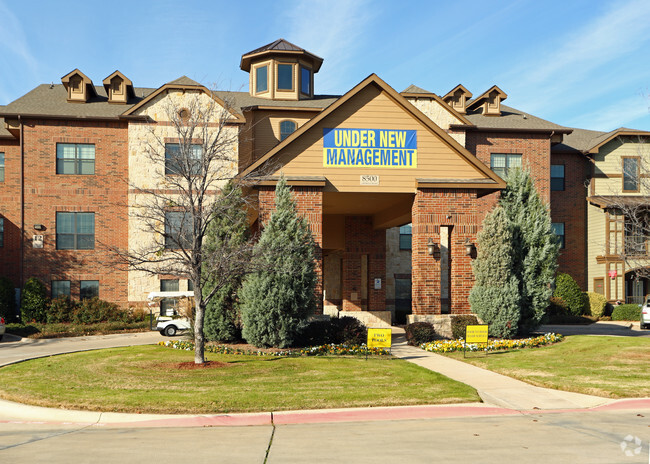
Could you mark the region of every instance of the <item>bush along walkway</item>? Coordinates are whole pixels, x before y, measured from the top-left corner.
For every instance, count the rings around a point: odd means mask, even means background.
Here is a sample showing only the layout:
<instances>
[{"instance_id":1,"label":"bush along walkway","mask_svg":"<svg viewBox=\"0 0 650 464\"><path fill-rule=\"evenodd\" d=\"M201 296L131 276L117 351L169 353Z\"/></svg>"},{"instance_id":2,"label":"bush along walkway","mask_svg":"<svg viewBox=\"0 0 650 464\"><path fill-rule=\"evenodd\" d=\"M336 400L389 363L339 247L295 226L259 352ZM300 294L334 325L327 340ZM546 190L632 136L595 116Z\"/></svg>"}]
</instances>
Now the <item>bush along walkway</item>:
<instances>
[{"instance_id":1,"label":"bush along walkway","mask_svg":"<svg viewBox=\"0 0 650 464\"><path fill-rule=\"evenodd\" d=\"M416 364L471 386L477 390L482 400L486 403L507 408L519 410L532 410L537 409L546 410L591 408L611 401L604 398L575 393L549 389L533 386L521 381L456 360L419 348L407 345L404 334L393 328L393 339L392 354L397 357Z\"/></svg>"}]
</instances>

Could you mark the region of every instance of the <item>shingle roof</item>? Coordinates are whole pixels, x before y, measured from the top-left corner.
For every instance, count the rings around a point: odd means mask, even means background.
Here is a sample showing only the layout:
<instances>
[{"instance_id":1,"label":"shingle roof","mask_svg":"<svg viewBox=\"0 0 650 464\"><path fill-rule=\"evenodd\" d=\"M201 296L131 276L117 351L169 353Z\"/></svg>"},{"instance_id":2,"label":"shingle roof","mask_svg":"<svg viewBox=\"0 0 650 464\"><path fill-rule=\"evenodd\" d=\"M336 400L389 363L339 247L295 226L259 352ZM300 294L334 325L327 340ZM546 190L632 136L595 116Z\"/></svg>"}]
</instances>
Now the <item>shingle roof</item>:
<instances>
[{"instance_id":1,"label":"shingle roof","mask_svg":"<svg viewBox=\"0 0 650 464\"><path fill-rule=\"evenodd\" d=\"M481 114L480 109L476 109L464 115L476 127L482 129L492 129L503 130L507 129L528 130L568 131L572 129L551 122L531 115L522 111L501 104L501 116L485 116Z\"/></svg>"},{"instance_id":2,"label":"shingle roof","mask_svg":"<svg viewBox=\"0 0 650 464\"><path fill-rule=\"evenodd\" d=\"M270 43L249 52L244 54L243 56L259 53L265 51L269 51L273 50L278 51L305 51L305 50L289 42L282 38Z\"/></svg>"},{"instance_id":3,"label":"shingle roof","mask_svg":"<svg viewBox=\"0 0 650 464\"><path fill-rule=\"evenodd\" d=\"M400 93L409 93L428 94L434 94L434 93L416 86L412 84L405 89Z\"/></svg>"},{"instance_id":4,"label":"shingle roof","mask_svg":"<svg viewBox=\"0 0 650 464\"><path fill-rule=\"evenodd\" d=\"M55 116L67 116L77 118L116 118L133 105L141 101L145 97L155 90L150 88L134 88L136 97L129 100L128 104L124 105L109 104L105 89L101 86L96 86L97 97L93 97L86 103L68 103L67 98L68 94L63 85L42 84L18 99L10 103L0 110L1 114L13 114Z\"/></svg>"},{"instance_id":5,"label":"shingle roof","mask_svg":"<svg viewBox=\"0 0 650 464\"><path fill-rule=\"evenodd\" d=\"M324 109L341 97L333 95L314 95L313 99L293 101L276 101L252 96L247 92L214 91L215 95L224 101L230 104L239 111L243 108L259 106L268 107L284 107L314 109Z\"/></svg>"},{"instance_id":6,"label":"shingle roof","mask_svg":"<svg viewBox=\"0 0 650 464\"><path fill-rule=\"evenodd\" d=\"M574 128L572 133L564 136L562 143L552 146L552 152L557 153L582 153L588 150L593 145L593 141L608 134L604 132Z\"/></svg>"},{"instance_id":7,"label":"shingle roof","mask_svg":"<svg viewBox=\"0 0 650 464\"><path fill-rule=\"evenodd\" d=\"M168 84L196 86L202 85L184 75L180 77L168 83Z\"/></svg>"}]
</instances>

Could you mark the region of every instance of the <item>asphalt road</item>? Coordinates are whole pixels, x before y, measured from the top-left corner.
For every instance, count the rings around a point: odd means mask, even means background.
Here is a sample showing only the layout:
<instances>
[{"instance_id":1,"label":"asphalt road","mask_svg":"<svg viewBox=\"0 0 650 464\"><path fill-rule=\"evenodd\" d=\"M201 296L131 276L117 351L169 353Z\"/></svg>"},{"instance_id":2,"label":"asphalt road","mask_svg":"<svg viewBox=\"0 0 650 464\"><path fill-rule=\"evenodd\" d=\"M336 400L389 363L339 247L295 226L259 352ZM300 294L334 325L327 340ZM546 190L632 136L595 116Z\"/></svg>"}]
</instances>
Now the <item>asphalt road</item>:
<instances>
[{"instance_id":1,"label":"asphalt road","mask_svg":"<svg viewBox=\"0 0 650 464\"><path fill-rule=\"evenodd\" d=\"M306 463L430 463L434 462L535 463L546 461L557 463L649 463L650 409L618 411L591 411L397 421L364 422L238 427L152 428L122 428L24 423L0 423L0 462L19 463L154 463L159 464L184 462L199 463L275 464Z\"/></svg>"}]
</instances>

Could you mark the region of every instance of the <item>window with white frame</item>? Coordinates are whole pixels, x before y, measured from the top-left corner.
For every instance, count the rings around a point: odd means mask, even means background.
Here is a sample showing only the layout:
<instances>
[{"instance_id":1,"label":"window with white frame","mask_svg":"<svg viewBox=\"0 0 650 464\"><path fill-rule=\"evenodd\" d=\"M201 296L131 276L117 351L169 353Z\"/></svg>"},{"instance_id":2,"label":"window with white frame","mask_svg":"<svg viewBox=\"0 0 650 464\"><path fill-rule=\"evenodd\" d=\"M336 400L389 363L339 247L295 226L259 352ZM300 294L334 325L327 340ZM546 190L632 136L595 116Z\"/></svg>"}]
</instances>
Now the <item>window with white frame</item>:
<instances>
[{"instance_id":1,"label":"window with white frame","mask_svg":"<svg viewBox=\"0 0 650 464\"><path fill-rule=\"evenodd\" d=\"M515 168L522 168L522 154L504 154L494 153L491 154L490 167L494 172L502 178L507 177L509 170Z\"/></svg>"}]
</instances>

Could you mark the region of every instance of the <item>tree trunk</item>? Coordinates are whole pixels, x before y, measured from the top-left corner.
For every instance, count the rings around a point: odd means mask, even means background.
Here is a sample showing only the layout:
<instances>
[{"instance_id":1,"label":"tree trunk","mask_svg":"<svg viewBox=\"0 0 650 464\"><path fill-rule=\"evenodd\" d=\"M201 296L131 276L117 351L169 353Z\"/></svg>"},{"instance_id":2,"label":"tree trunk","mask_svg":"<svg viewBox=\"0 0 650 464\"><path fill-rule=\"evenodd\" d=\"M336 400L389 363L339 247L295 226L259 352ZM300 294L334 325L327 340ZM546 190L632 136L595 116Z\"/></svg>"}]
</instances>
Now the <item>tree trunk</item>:
<instances>
[{"instance_id":1,"label":"tree trunk","mask_svg":"<svg viewBox=\"0 0 650 464\"><path fill-rule=\"evenodd\" d=\"M195 364L204 364L205 360L205 355L204 347L205 343L204 334L204 326L205 304L202 303L202 299L199 295L200 300L198 304L196 303L195 319L194 324L195 353ZM201 293L200 291L195 293Z\"/></svg>"}]
</instances>

